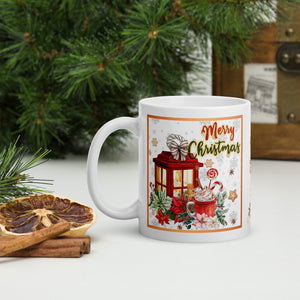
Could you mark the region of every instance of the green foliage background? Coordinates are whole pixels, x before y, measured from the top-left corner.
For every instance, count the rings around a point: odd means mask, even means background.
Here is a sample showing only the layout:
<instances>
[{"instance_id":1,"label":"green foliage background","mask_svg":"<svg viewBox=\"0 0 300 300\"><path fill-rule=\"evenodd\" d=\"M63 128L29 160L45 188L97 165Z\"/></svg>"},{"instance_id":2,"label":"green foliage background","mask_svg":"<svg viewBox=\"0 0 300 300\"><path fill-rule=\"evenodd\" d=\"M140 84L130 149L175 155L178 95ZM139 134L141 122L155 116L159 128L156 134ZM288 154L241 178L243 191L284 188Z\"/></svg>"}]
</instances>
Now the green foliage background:
<instances>
[{"instance_id":1,"label":"green foliage background","mask_svg":"<svg viewBox=\"0 0 300 300\"><path fill-rule=\"evenodd\" d=\"M80 153L85 152L93 135L106 121L119 116L135 116L138 98L152 96L177 94L183 92L189 92L190 84L187 79L187 74L192 71L205 72L200 60L193 59L193 53L196 48L200 49L203 59L208 56L208 41L211 40L212 47L220 60L238 64L242 55L250 54L245 42L271 16L275 9L271 1L225 1L195 1L163 0L159 1L143 0L134 1L114 0L109 1L91 0L1 0L0 5L0 122L1 129L0 148L8 144L21 134L21 142L34 152L41 147L52 148L52 155L63 156L68 153ZM110 141L110 147L116 147L123 140L117 132Z\"/></svg>"}]
</instances>

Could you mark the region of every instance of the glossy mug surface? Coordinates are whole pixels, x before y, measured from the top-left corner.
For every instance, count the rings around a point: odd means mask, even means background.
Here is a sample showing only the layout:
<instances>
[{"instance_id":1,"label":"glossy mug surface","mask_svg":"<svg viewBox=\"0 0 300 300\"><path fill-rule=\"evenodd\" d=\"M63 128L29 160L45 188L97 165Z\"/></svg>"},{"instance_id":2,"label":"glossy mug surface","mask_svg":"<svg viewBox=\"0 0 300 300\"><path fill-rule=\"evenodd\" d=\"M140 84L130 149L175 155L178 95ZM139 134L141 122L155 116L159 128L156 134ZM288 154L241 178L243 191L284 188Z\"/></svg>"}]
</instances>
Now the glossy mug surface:
<instances>
[{"instance_id":1,"label":"glossy mug surface","mask_svg":"<svg viewBox=\"0 0 300 300\"><path fill-rule=\"evenodd\" d=\"M90 194L97 207L104 213L114 218L122 219L139 218L139 230L145 236L162 240L178 242L212 242L228 240L242 237L248 233L250 224L250 115L250 102L244 99L228 97L206 96L167 96L142 99L139 103L139 116L135 118L123 117L115 119L107 123L98 131L93 140L88 154L88 183ZM117 210L110 207L101 196L101 192L97 183L98 161L101 148L106 138L113 132L120 129L127 129L137 136L139 140L139 199L128 208Z\"/></svg>"}]
</instances>

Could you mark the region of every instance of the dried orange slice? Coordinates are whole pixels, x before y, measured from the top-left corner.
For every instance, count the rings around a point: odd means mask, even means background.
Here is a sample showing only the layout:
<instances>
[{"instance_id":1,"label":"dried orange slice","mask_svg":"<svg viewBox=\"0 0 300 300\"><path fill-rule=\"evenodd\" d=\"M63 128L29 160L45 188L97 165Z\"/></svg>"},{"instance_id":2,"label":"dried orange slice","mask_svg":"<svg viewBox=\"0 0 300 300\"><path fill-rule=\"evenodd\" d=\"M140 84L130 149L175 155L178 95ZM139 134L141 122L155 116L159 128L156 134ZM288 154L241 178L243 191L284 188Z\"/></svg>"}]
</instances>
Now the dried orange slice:
<instances>
[{"instance_id":1,"label":"dried orange slice","mask_svg":"<svg viewBox=\"0 0 300 300\"><path fill-rule=\"evenodd\" d=\"M26 234L49 226L58 222L63 219L69 222L70 226L70 230L63 235L83 235L96 221L96 215L93 209L81 203L70 198L47 194L36 194L28 196L14 199L12 203L6 203L0 206L0 229L2 235L15 235Z\"/></svg>"}]
</instances>

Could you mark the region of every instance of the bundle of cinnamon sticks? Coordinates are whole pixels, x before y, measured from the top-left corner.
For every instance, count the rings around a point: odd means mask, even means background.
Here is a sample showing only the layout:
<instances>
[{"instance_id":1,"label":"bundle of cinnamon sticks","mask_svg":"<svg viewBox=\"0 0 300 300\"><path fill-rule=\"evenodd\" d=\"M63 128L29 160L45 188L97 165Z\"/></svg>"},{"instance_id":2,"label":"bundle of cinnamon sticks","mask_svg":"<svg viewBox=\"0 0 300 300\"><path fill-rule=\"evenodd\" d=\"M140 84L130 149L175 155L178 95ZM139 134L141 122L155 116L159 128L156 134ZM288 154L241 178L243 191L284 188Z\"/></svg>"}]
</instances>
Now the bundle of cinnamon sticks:
<instances>
[{"instance_id":1,"label":"bundle of cinnamon sticks","mask_svg":"<svg viewBox=\"0 0 300 300\"><path fill-rule=\"evenodd\" d=\"M66 221L62 221L49 227L21 236L0 236L0 257L61 257L65 258L70 257L75 258L80 257L84 254L88 254L90 251L90 237L86 235L82 236L58 236L70 230L70 224Z\"/></svg>"}]
</instances>

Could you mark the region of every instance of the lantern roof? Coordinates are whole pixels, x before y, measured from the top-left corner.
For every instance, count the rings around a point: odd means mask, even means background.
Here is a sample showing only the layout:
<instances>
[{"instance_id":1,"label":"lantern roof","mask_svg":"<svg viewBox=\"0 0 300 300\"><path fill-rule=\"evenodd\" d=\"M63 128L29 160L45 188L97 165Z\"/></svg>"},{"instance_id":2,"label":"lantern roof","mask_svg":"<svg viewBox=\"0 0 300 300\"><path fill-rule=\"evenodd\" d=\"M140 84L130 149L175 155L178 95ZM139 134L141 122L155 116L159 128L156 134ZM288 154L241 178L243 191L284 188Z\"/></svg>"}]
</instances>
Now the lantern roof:
<instances>
[{"instance_id":1,"label":"lantern roof","mask_svg":"<svg viewBox=\"0 0 300 300\"><path fill-rule=\"evenodd\" d=\"M192 159L187 155L185 161L181 160L182 159L176 160L174 159L171 152L167 151L162 151L157 157L152 160L158 165L163 167L172 168L194 168L197 166L202 167L204 163L200 163L197 158Z\"/></svg>"}]
</instances>

